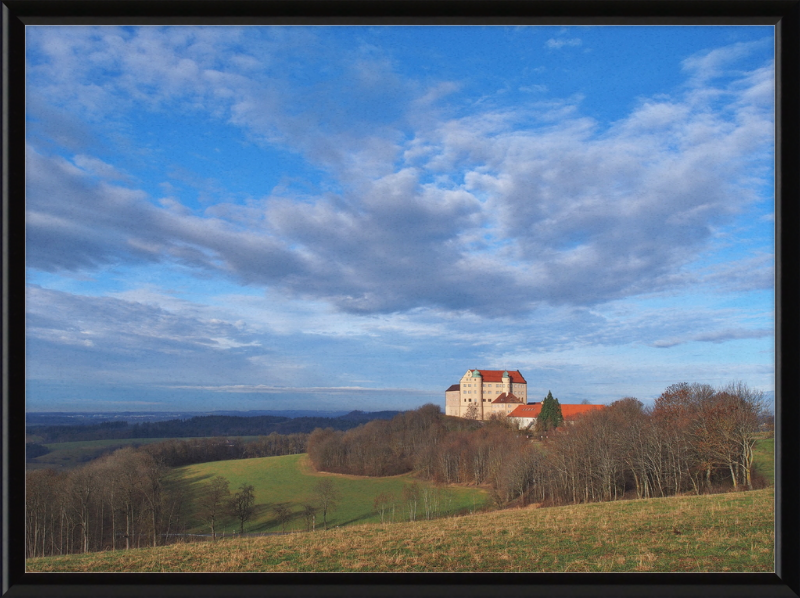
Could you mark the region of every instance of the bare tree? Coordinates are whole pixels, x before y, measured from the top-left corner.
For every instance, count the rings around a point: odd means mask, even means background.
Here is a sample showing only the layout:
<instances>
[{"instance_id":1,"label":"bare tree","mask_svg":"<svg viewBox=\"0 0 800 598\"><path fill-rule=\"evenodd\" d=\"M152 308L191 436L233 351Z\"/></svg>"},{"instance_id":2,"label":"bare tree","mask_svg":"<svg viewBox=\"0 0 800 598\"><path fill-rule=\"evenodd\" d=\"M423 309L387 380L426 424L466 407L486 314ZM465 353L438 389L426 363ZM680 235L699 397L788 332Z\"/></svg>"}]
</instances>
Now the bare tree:
<instances>
[{"instance_id":1,"label":"bare tree","mask_svg":"<svg viewBox=\"0 0 800 598\"><path fill-rule=\"evenodd\" d=\"M200 515L209 523L213 540L216 538L216 521L224 511L225 507L230 503L229 481L221 476L214 476L203 490L203 492L199 499Z\"/></svg>"},{"instance_id":2,"label":"bare tree","mask_svg":"<svg viewBox=\"0 0 800 598\"><path fill-rule=\"evenodd\" d=\"M93 467L86 466L72 472L69 478L70 482L68 486L73 500L73 506L80 528L81 526L82 549L84 553L89 552L90 540L90 526L94 514L93 503L98 487L97 473Z\"/></svg>"},{"instance_id":3,"label":"bare tree","mask_svg":"<svg viewBox=\"0 0 800 598\"><path fill-rule=\"evenodd\" d=\"M746 485L748 489L752 489L752 473L756 435L759 429L759 422L765 410L765 404L763 392L751 389L741 382L728 385L715 395L716 402L720 403L725 414L724 422L720 427L719 434L725 439L727 446L724 454L734 487L740 482Z\"/></svg>"},{"instance_id":4,"label":"bare tree","mask_svg":"<svg viewBox=\"0 0 800 598\"><path fill-rule=\"evenodd\" d=\"M252 517L254 510L254 486L244 483L234 495L229 504L231 512L240 521L240 533L244 533L244 523Z\"/></svg>"},{"instance_id":5,"label":"bare tree","mask_svg":"<svg viewBox=\"0 0 800 598\"><path fill-rule=\"evenodd\" d=\"M306 523L306 531L313 531L315 527L315 521L317 509L314 505L307 503L303 505L303 509L302 511L304 519Z\"/></svg>"},{"instance_id":6,"label":"bare tree","mask_svg":"<svg viewBox=\"0 0 800 598\"><path fill-rule=\"evenodd\" d=\"M321 510L323 515L323 520L324 528L327 529L327 517L328 513L333 511L337 508L341 495L331 479L327 478L320 480L316 485L314 491Z\"/></svg>"},{"instance_id":7,"label":"bare tree","mask_svg":"<svg viewBox=\"0 0 800 598\"><path fill-rule=\"evenodd\" d=\"M27 472L25 493L26 505L26 557L43 556L62 552L62 547L64 503L63 489L66 476L50 469ZM56 521L60 523L56 530Z\"/></svg>"},{"instance_id":8,"label":"bare tree","mask_svg":"<svg viewBox=\"0 0 800 598\"><path fill-rule=\"evenodd\" d=\"M381 519L381 523L384 523L386 511L394 504L394 496L391 492L383 491L375 497L373 505L376 510L380 513Z\"/></svg>"},{"instance_id":9,"label":"bare tree","mask_svg":"<svg viewBox=\"0 0 800 598\"><path fill-rule=\"evenodd\" d=\"M160 531L163 484L167 469L164 464L145 452L140 452L137 483L142 495L145 499L150 515L150 521L152 528L152 546L157 546Z\"/></svg>"},{"instance_id":10,"label":"bare tree","mask_svg":"<svg viewBox=\"0 0 800 598\"><path fill-rule=\"evenodd\" d=\"M284 502L276 503L272 508L278 522L281 526L281 531L285 532L286 524L290 521L292 516L292 512L290 503Z\"/></svg>"},{"instance_id":11,"label":"bare tree","mask_svg":"<svg viewBox=\"0 0 800 598\"><path fill-rule=\"evenodd\" d=\"M141 492L138 484L140 463L143 458L142 453L131 447L126 447L117 451L113 455L114 471L110 481L118 487L120 505L125 514L125 550L132 548L132 541L136 538L138 509L142 500Z\"/></svg>"},{"instance_id":12,"label":"bare tree","mask_svg":"<svg viewBox=\"0 0 800 598\"><path fill-rule=\"evenodd\" d=\"M516 451L509 454L502 473L501 484L498 490L501 496L508 502L516 500L523 504L532 498L532 494L538 489L541 493L544 489L545 475L545 463L546 457L539 447L529 444L525 444ZM543 496L538 498L543 501Z\"/></svg>"},{"instance_id":13,"label":"bare tree","mask_svg":"<svg viewBox=\"0 0 800 598\"><path fill-rule=\"evenodd\" d=\"M308 443L308 452L309 458L316 469L321 471L340 472L344 472L346 456L345 447L343 441L343 432L335 431L331 428L322 429L317 427L309 436Z\"/></svg>"},{"instance_id":14,"label":"bare tree","mask_svg":"<svg viewBox=\"0 0 800 598\"><path fill-rule=\"evenodd\" d=\"M403 489L403 498L406 503L409 521L415 521L420 495L419 486L416 481L409 484L405 485Z\"/></svg>"},{"instance_id":15,"label":"bare tree","mask_svg":"<svg viewBox=\"0 0 800 598\"><path fill-rule=\"evenodd\" d=\"M438 484L436 485L426 485L421 487L421 494L425 511L425 515L428 520L439 516L441 505L444 495L443 488Z\"/></svg>"}]
</instances>

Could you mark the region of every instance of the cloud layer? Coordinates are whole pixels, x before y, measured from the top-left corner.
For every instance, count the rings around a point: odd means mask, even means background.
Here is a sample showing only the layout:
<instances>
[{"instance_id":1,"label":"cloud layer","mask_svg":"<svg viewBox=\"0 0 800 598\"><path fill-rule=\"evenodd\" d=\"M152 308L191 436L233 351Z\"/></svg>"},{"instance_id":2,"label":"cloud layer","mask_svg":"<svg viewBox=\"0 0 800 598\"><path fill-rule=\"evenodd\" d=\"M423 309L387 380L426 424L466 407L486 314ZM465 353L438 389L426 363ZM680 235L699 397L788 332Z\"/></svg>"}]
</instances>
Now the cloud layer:
<instances>
[{"instance_id":1,"label":"cloud layer","mask_svg":"<svg viewBox=\"0 0 800 598\"><path fill-rule=\"evenodd\" d=\"M324 103L293 104L300 94L279 77L285 65L273 56L276 43L269 35L260 40L260 54L244 53L245 32L209 30L142 29L120 34L68 31L40 42L31 80L51 82L33 89L49 99L57 92L70 110L95 115L134 108L156 110L171 105L222 118L253 137L294 149L335 177L340 191L302 198L265 189L263 196L242 204L216 204L199 212L186 210L177 199L147 194L112 165L87 154L59 155L32 148L28 150L28 265L45 271L88 270L126 261L181 263L206 273L221 273L244 284L274 286L290 295L321 299L347 313L386 313L428 307L498 316L529 312L542 304L580 306L687 286L699 281L690 265L707 249L716 232L759 199L755 189L768 173L761 170L772 140L771 64L718 83L714 74L747 49L737 45L686 59L687 87L669 96L641 100L628 117L607 127L580 115L579 100L536 104L504 110L475 108L468 116L452 117L431 99L432 89L401 81L384 59L366 56L359 62L354 95L387 82L411 100L392 122L348 129L334 115L323 120ZM772 266L766 262L751 280L763 285ZM329 89L327 81L302 90L313 96ZM333 97L346 92L333 86Z\"/></svg>"},{"instance_id":2,"label":"cloud layer","mask_svg":"<svg viewBox=\"0 0 800 598\"><path fill-rule=\"evenodd\" d=\"M368 407L370 393L395 403L429 395L469 367L523 368L535 393L582 383L570 398L592 398L608 385L609 399L639 392L633 378L665 386L698 372L713 380L741 370L769 386L772 332L774 72L764 40L712 47L671 62L675 77L657 93L612 97L572 81L599 56L620 56L616 48L598 47L595 29L528 28L471 30L499 44L491 58L480 56L448 28L446 45L423 45L420 30L277 27L34 27L28 29L26 189L28 378L50 389L63 383L140 385L130 396L109 394L113 400L158 402L175 393L289 401L301 395L319 406L347 395ZM500 63L521 50L523 70ZM615 103L613 112L598 111L597 96ZM464 51L463 65L450 64Z\"/></svg>"}]
</instances>

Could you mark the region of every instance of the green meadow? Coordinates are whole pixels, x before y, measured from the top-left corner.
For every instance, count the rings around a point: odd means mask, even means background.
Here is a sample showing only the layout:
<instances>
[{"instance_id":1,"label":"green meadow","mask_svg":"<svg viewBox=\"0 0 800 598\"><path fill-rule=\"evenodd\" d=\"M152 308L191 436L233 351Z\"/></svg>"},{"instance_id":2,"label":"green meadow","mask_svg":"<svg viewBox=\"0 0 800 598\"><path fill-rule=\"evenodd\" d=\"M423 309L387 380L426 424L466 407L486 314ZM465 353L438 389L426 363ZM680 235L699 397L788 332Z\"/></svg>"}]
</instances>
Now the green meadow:
<instances>
[{"instance_id":1,"label":"green meadow","mask_svg":"<svg viewBox=\"0 0 800 598\"><path fill-rule=\"evenodd\" d=\"M406 506L403 500L403 488L415 481L420 487L435 488L432 484L417 480L409 474L378 478L321 473L312 470L307 454L213 462L188 466L175 469L175 478L188 483L188 496L196 497L212 477L219 475L229 480L231 493L245 483L254 486L255 508L253 519L245 524L245 532L275 532L281 530L272 507L278 503L289 503L294 515L286 526L286 531L307 529L301 511L304 504L315 503L314 488L318 481L325 478L331 479L340 495L337 508L328 515L328 526L333 527L364 523L380 523L381 518L374 506L374 498L381 493L391 493L394 497L394 508L389 507L384 514L384 521L400 521L407 519ZM439 489L439 515L474 512L484 507L488 500L488 493L481 488L448 487ZM195 515L188 531L195 533L209 533L208 525ZM229 517L222 520L220 529L230 532L239 527L237 519ZM418 504L417 519L426 517L421 497ZM322 515L317 513L316 526L322 527Z\"/></svg>"},{"instance_id":2,"label":"green meadow","mask_svg":"<svg viewBox=\"0 0 800 598\"><path fill-rule=\"evenodd\" d=\"M754 450L754 467L757 472L763 476L770 484L774 484L774 454L775 450L774 437L762 438L757 441Z\"/></svg>"}]
</instances>

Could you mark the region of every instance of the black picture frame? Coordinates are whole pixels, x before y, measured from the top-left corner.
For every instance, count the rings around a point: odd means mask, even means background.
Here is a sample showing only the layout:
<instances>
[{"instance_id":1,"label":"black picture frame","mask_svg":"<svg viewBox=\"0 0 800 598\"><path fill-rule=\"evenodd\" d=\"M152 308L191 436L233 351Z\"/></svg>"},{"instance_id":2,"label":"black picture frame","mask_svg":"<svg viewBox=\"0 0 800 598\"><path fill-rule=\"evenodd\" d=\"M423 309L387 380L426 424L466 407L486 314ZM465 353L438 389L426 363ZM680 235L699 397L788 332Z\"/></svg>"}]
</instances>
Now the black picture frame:
<instances>
[{"instance_id":1,"label":"black picture frame","mask_svg":"<svg viewBox=\"0 0 800 598\"><path fill-rule=\"evenodd\" d=\"M796 229L800 200L800 0L590 0L469 2L465 1L375 1L263 0L259 1L39 0L8 0L2 3L2 210L3 273L2 352L2 591L4 596L195 596L355 596L458 596L686 596L787 597L800 595L800 504L797 479L800 472L800 417L800 390L793 368L800 363L793 342L798 336L799 309ZM41 24L112 24L644 24L752 24L776 26L776 390L776 553L776 573L462 574L365 574L55 573L25 573L24 538L25 311L24 114L24 25Z\"/></svg>"}]
</instances>

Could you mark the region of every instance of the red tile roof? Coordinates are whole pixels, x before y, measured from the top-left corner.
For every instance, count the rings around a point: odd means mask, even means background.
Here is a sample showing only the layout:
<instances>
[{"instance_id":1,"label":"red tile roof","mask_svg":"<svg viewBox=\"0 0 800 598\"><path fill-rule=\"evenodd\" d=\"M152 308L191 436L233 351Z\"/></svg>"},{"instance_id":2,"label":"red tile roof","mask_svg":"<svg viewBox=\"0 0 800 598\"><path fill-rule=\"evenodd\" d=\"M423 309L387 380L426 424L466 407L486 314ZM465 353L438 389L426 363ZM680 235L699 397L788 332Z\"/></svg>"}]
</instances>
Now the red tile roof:
<instances>
[{"instance_id":1,"label":"red tile roof","mask_svg":"<svg viewBox=\"0 0 800 598\"><path fill-rule=\"evenodd\" d=\"M541 409L541 404L535 404L533 405L521 405L516 408L510 413L509 413L508 417L529 418L533 418L537 417Z\"/></svg>"},{"instance_id":2,"label":"red tile roof","mask_svg":"<svg viewBox=\"0 0 800 598\"><path fill-rule=\"evenodd\" d=\"M566 420L570 420L589 411L603 409L605 405L570 404L569 404L561 405L562 416Z\"/></svg>"},{"instance_id":3,"label":"red tile roof","mask_svg":"<svg viewBox=\"0 0 800 598\"><path fill-rule=\"evenodd\" d=\"M507 370L477 370L480 372L484 382L502 382L503 372L508 371L512 383L527 383L521 373L517 370L513 371Z\"/></svg>"},{"instance_id":4,"label":"red tile roof","mask_svg":"<svg viewBox=\"0 0 800 598\"><path fill-rule=\"evenodd\" d=\"M519 403L523 400L517 397L512 393L501 393L498 397L490 402L495 403Z\"/></svg>"},{"instance_id":5,"label":"red tile roof","mask_svg":"<svg viewBox=\"0 0 800 598\"><path fill-rule=\"evenodd\" d=\"M566 420L572 420L586 412L599 409L603 409L605 405L569 404L561 404L562 417ZM542 408L541 402L533 405L521 405L509 413L508 417L529 418L537 418Z\"/></svg>"},{"instance_id":6,"label":"red tile roof","mask_svg":"<svg viewBox=\"0 0 800 598\"><path fill-rule=\"evenodd\" d=\"M447 392L456 391L460 391L460 384L453 384L445 391Z\"/></svg>"}]
</instances>

